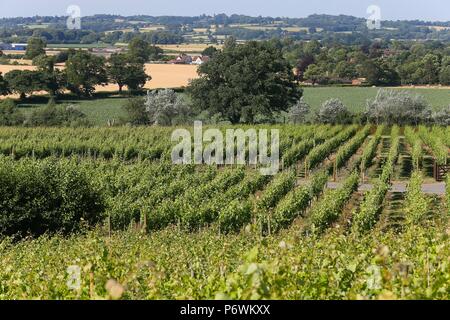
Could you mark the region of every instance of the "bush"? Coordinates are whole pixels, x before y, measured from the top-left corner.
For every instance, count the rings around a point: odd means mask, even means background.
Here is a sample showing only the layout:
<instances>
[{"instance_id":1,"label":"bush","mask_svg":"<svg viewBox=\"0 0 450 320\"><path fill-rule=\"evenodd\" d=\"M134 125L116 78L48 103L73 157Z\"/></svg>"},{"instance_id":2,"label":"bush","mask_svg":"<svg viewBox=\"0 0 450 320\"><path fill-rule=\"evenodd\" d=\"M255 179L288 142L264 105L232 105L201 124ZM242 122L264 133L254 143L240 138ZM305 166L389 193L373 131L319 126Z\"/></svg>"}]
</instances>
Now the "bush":
<instances>
[{"instance_id":1,"label":"bush","mask_svg":"<svg viewBox=\"0 0 450 320\"><path fill-rule=\"evenodd\" d=\"M86 115L71 105L67 106L57 106L53 104L49 104L48 106L39 109L33 112L29 119L27 124L31 126L87 126L89 123L87 119L86 120Z\"/></svg>"},{"instance_id":2,"label":"bush","mask_svg":"<svg viewBox=\"0 0 450 320\"><path fill-rule=\"evenodd\" d=\"M38 236L47 233L60 232L64 234L80 230L84 225L94 225L103 219L104 204L101 194L91 183L87 174L73 163L68 161L57 162L53 160L48 160L40 162L29 160L18 162L4 158L0 158L0 216L0 235L5 236L15 235L22 237L29 235Z\"/></svg>"},{"instance_id":3,"label":"bush","mask_svg":"<svg viewBox=\"0 0 450 320\"><path fill-rule=\"evenodd\" d=\"M145 101L144 97L135 97L128 99L122 109L126 112L126 117L122 121L126 123L129 123L133 125L146 125L150 123L149 115L146 110Z\"/></svg>"},{"instance_id":4,"label":"bush","mask_svg":"<svg viewBox=\"0 0 450 320\"><path fill-rule=\"evenodd\" d=\"M14 101L10 99L7 99L1 102L0 103L0 126L15 126L23 124L25 119L23 115L18 109Z\"/></svg>"},{"instance_id":5,"label":"bush","mask_svg":"<svg viewBox=\"0 0 450 320\"><path fill-rule=\"evenodd\" d=\"M319 123L334 124L345 124L352 123L352 116L345 105L338 99L330 99L323 103L317 115L317 119Z\"/></svg>"},{"instance_id":6,"label":"bush","mask_svg":"<svg viewBox=\"0 0 450 320\"><path fill-rule=\"evenodd\" d=\"M443 126L450 126L450 105L448 106L442 110L433 114L433 121L437 124Z\"/></svg>"},{"instance_id":7,"label":"bush","mask_svg":"<svg viewBox=\"0 0 450 320\"><path fill-rule=\"evenodd\" d=\"M154 124L164 126L176 125L185 123L189 121L191 113L191 109L187 104L184 99L173 90L169 89L160 90L151 92L149 91L147 95L147 100L145 104L149 119Z\"/></svg>"},{"instance_id":8,"label":"bush","mask_svg":"<svg viewBox=\"0 0 450 320\"><path fill-rule=\"evenodd\" d=\"M303 96L294 106L289 109L289 121L294 124L300 124L305 123L308 116L310 112L310 106L304 101Z\"/></svg>"},{"instance_id":9,"label":"bush","mask_svg":"<svg viewBox=\"0 0 450 320\"><path fill-rule=\"evenodd\" d=\"M417 125L421 123L429 121L431 114L430 108L422 95L414 95L408 92L391 90L380 89L377 94L374 100L367 102L366 113L368 120L378 124L394 124L403 125L408 124Z\"/></svg>"}]
</instances>

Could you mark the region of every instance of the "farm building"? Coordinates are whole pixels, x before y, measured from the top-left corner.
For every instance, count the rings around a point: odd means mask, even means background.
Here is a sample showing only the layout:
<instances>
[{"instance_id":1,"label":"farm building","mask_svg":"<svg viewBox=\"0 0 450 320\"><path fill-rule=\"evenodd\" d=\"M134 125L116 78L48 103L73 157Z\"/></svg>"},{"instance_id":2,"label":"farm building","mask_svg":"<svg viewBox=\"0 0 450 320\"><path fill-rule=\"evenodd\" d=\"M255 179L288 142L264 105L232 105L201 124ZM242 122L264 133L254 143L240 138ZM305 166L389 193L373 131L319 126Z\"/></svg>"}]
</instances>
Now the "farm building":
<instances>
[{"instance_id":1,"label":"farm building","mask_svg":"<svg viewBox=\"0 0 450 320\"><path fill-rule=\"evenodd\" d=\"M0 46L0 50L13 50L22 51L27 49L27 44L15 43L10 44L8 43L1 43Z\"/></svg>"}]
</instances>

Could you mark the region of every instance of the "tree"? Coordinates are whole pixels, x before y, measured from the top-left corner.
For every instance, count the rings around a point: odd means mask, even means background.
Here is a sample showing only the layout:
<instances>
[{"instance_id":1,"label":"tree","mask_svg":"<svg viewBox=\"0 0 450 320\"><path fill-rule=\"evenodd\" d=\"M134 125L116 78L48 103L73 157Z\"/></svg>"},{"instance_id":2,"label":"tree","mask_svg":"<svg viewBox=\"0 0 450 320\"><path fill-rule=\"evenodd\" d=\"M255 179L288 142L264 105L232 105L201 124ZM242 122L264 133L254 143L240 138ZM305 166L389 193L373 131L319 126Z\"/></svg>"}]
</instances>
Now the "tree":
<instances>
[{"instance_id":1,"label":"tree","mask_svg":"<svg viewBox=\"0 0 450 320\"><path fill-rule=\"evenodd\" d=\"M207 47L207 48L203 50L202 55L202 56L206 56L213 57L216 52L218 51L216 47L212 46L211 46Z\"/></svg>"},{"instance_id":2,"label":"tree","mask_svg":"<svg viewBox=\"0 0 450 320\"><path fill-rule=\"evenodd\" d=\"M318 122L322 123L331 124L344 124L351 123L352 119L352 116L345 105L338 99L329 99L323 103L321 107L318 112L317 117Z\"/></svg>"},{"instance_id":3,"label":"tree","mask_svg":"<svg viewBox=\"0 0 450 320\"><path fill-rule=\"evenodd\" d=\"M422 81L427 84L435 84L439 82L439 74L440 64L439 57L433 54L427 54L422 60L422 66L424 74Z\"/></svg>"},{"instance_id":4,"label":"tree","mask_svg":"<svg viewBox=\"0 0 450 320\"><path fill-rule=\"evenodd\" d=\"M31 60L40 55L46 54L45 50L46 44L42 38L36 37L30 37L27 44L27 47L25 55L25 59L31 59Z\"/></svg>"},{"instance_id":5,"label":"tree","mask_svg":"<svg viewBox=\"0 0 450 320\"><path fill-rule=\"evenodd\" d=\"M59 90L62 88L65 81L64 73L59 70L55 67L55 63L56 59L52 56L41 55L33 58L33 64L36 66L39 73L39 83L40 89L44 90L48 92L52 98L57 95Z\"/></svg>"},{"instance_id":6,"label":"tree","mask_svg":"<svg viewBox=\"0 0 450 320\"><path fill-rule=\"evenodd\" d=\"M443 66L441 69L439 77L440 81L440 84L445 85L450 85L450 65L446 65L448 66Z\"/></svg>"},{"instance_id":7,"label":"tree","mask_svg":"<svg viewBox=\"0 0 450 320\"><path fill-rule=\"evenodd\" d=\"M191 111L189 107L182 97L176 94L174 90L168 89L156 91L148 91L147 95L147 99L145 104L148 115L148 118L152 124L163 126L167 126L186 123L191 113Z\"/></svg>"},{"instance_id":8,"label":"tree","mask_svg":"<svg viewBox=\"0 0 450 320\"><path fill-rule=\"evenodd\" d=\"M398 85L401 83L399 74L386 63L380 59L375 60L366 60L360 67L360 72L362 76L366 78L368 84L376 86L380 85L390 86Z\"/></svg>"},{"instance_id":9,"label":"tree","mask_svg":"<svg viewBox=\"0 0 450 320\"><path fill-rule=\"evenodd\" d=\"M351 64L346 61L341 61L336 65L335 72L336 76L340 78L347 79L353 79L357 77L357 73L353 64Z\"/></svg>"},{"instance_id":10,"label":"tree","mask_svg":"<svg viewBox=\"0 0 450 320\"><path fill-rule=\"evenodd\" d=\"M104 58L95 56L87 52L79 51L78 52L70 56L67 62L65 71L66 73L68 86L69 90L77 94L83 94L90 97L95 90L95 85L105 85L108 81Z\"/></svg>"},{"instance_id":11,"label":"tree","mask_svg":"<svg viewBox=\"0 0 450 320\"><path fill-rule=\"evenodd\" d=\"M309 65L304 74L304 78L307 80L313 81L311 82L314 84L315 84L322 81L325 77L324 78L324 73L322 69L317 65L316 64L313 64Z\"/></svg>"},{"instance_id":12,"label":"tree","mask_svg":"<svg viewBox=\"0 0 450 320\"><path fill-rule=\"evenodd\" d=\"M160 60L163 53L162 49L147 42L139 38L135 37L130 42L128 47L130 56L135 59L139 62L144 63L150 60Z\"/></svg>"},{"instance_id":13,"label":"tree","mask_svg":"<svg viewBox=\"0 0 450 320\"><path fill-rule=\"evenodd\" d=\"M294 124L301 124L306 122L307 116L309 115L311 107L305 102L303 96L296 104L289 109L289 120Z\"/></svg>"},{"instance_id":14,"label":"tree","mask_svg":"<svg viewBox=\"0 0 450 320\"><path fill-rule=\"evenodd\" d=\"M144 64L135 60L124 54L113 54L108 61L107 69L109 78L115 83L119 86L119 92L122 92L123 86L127 86L131 90L137 90L143 87L147 81L152 78L146 74Z\"/></svg>"},{"instance_id":15,"label":"tree","mask_svg":"<svg viewBox=\"0 0 450 320\"><path fill-rule=\"evenodd\" d=\"M209 62L200 66L199 71L200 78L192 81L188 89L194 105L201 111L206 110L211 114L221 114L232 123L236 123L240 121L252 123L256 115L272 116L274 112L285 111L301 97L302 91L294 82L294 76L292 68L284 58L280 48L272 42L260 42L252 41L242 45L238 45L229 37L223 50L216 53Z\"/></svg>"},{"instance_id":16,"label":"tree","mask_svg":"<svg viewBox=\"0 0 450 320\"><path fill-rule=\"evenodd\" d=\"M0 73L0 95L7 95L11 92L10 91L7 81L4 78L1 72Z\"/></svg>"},{"instance_id":17,"label":"tree","mask_svg":"<svg viewBox=\"0 0 450 320\"><path fill-rule=\"evenodd\" d=\"M308 55L304 55L298 59L297 64L297 72L298 80L300 81L304 80L304 74L309 66L313 64L314 62L314 56L307 54Z\"/></svg>"},{"instance_id":18,"label":"tree","mask_svg":"<svg viewBox=\"0 0 450 320\"><path fill-rule=\"evenodd\" d=\"M26 94L30 94L40 89L41 84L40 79L39 72L35 71L25 70L14 70L5 74L4 78L8 85L11 92L19 94L21 99L25 99Z\"/></svg>"}]
</instances>

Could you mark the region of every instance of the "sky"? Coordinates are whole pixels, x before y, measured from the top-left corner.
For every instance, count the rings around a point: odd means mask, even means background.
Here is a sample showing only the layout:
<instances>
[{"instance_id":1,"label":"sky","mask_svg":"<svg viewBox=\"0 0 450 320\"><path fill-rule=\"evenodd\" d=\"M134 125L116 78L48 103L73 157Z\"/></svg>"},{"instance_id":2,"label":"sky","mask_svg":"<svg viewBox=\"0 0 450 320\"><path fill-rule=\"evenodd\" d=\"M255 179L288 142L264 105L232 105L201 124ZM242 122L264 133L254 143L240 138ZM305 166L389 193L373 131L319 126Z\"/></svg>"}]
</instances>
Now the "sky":
<instances>
[{"instance_id":1,"label":"sky","mask_svg":"<svg viewBox=\"0 0 450 320\"><path fill-rule=\"evenodd\" d=\"M125 16L140 14L147 15L178 15L191 16L203 14L234 13L255 16L304 17L314 13L321 14L345 14L360 17L368 17L367 8L371 5L376 5L380 7L382 20L412 20L416 19L430 21L450 21L450 0L444 0L274 0L168 0L164 1L158 0L0 0L0 17L34 16L36 15L65 16L69 5L78 5L81 9L82 16L92 15L100 13L117 14Z\"/></svg>"}]
</instances>

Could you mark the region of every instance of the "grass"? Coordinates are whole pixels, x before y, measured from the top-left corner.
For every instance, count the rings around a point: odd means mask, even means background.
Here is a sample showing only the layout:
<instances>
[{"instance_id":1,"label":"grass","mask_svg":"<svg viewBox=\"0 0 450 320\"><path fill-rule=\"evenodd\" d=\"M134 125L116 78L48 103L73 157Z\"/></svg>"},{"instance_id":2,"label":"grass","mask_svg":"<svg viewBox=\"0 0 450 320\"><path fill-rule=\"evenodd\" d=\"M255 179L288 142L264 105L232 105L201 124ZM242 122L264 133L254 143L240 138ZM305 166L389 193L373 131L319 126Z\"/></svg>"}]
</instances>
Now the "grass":
<instances>
[{"instance_id":1,"label":"grass","mask_svg":"<svg viewBox=\"0 0 450 320\"><path fill-rule=\"evenodd\" d=\"M120 97L110 97L108 98L95 98L91 100L73 100L71 99L59 101L59 104L66 105L73 104L81 111L86 114L91 123L98 126L105 126L109 120L115 120L117 121L126 115L122 108L128 98ZM24 115L29 115L37 108L44 107L47 103L44 98L40 101L21 104L19 106Z\"/></svg>"},{"instance_id":2,"label":"grass","mask_svg":"<svg viewBox=\"0 0 450 320\"><path fill-rule=\"evenodd\" d=\"M323 102L332 98L338 98L353 112L360 112L364 110L368 99L373 99L376 95L379 89L380 88L348 87L320 87L318 88L304 88L304 97L306 102L311 105L312 110L318 110ZM424 97L435 110L442 108L450 103L450 90L440 89L402 89L410 92L419 94L424 96ZM401 90L399 89L392 89L395 90Z\"/></svg>"}]
</instances>

